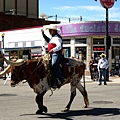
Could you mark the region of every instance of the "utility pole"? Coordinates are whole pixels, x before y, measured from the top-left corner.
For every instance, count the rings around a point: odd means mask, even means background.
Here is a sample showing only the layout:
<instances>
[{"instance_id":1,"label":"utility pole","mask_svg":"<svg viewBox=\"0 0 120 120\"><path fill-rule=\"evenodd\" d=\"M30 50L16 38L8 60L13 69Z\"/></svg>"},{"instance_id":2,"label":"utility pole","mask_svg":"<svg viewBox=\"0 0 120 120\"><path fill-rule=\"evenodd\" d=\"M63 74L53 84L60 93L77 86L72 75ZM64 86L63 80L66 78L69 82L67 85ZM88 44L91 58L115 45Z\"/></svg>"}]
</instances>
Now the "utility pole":
<instances>
[{"instance_id":1,"label":"utility pole","mask_svg":"<svg viewBox=\"0 0 120 120\"><path fill-rule=\"evenodd\" d=\"M111 44L111 37L109 36L109 32L108 25L109 27L108 18L108 9L112 7L113 7L114 3L114 0L104 0L100 0L100 2L104 9L105 7L106 11L106 50L105 48L106 56L107 61L109 57L109 51ZM107 81L109 81L109 69L107 69L106 76ZM96 1L98 0L94 0ZM116 1L118 0L115 0Z\"/></svg>"},{"instance_id":2,"label":"utility pole","mask_svg":"<svg viewBox=\"0 0 120 120\"><path fill-rule=\"evenodd\" d=\"M57 15L55 15L55 21L57 21Z\"/></svg>"},{"instance_id":3,"label":"utility pole","mask_svg":"<svg viewBox=\"0 0 120 120\"><path fill-rule=\"evenodd\" d=\"M80 21L82 21L82 16L80 16Z\"/></svg>"}]
</instances>

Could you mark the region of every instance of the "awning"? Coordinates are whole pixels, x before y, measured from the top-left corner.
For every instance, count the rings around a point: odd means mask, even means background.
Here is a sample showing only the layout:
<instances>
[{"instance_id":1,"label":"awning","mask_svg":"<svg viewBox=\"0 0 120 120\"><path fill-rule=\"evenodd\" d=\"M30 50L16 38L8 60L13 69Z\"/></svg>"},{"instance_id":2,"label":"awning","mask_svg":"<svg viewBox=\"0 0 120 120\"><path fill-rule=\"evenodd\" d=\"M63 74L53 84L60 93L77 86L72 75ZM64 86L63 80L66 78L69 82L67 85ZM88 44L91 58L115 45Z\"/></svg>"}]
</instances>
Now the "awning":
<instances>
[{"instance_id":1,"label":"awning","mask_svg":"<svg viewBox=\"0 0 120 120\"><path fill-rule=\"evenodd\" d=\"M23 50L32 49L30 50L35 49L42 49L42 47L40 46L35 46L33 47L22 47L10 48L5 48L5 52L6 51L19 50Z\"/></svg>"}]
</instances>

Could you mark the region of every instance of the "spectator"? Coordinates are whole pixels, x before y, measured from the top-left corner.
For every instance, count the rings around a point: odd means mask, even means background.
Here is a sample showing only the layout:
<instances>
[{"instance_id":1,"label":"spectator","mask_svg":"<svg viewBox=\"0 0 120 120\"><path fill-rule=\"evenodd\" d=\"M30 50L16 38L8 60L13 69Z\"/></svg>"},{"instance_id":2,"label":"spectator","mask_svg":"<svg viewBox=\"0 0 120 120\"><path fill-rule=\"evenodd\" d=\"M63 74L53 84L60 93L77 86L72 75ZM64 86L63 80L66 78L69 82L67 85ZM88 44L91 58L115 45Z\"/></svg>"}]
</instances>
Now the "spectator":
<instances>
[{"instance_id":1,"label":"spectator","mask_svg":"<svg viewBox=\"0 0 120 120\"><path fill-rule=\"evenodd\" d=\"M89 67L91 79L93 82L93 66L94 60L92 56L89 62Z\"/></svg>"},{"instance_id":2,"label":"spectator","mask_svg":"<svg viewBox=\"0 0 120 120\"><path fill-rule=\"evenodd\" d=\"M102 53L100 56L101 58L98 63L98 67L99 77L99 84L97 85L101 85L102 83L102 74L104 77L104 85L107 85L106 80L106 74L108 66L108 60L106 59L106 55Z\"/></svg>"}]
</instances>

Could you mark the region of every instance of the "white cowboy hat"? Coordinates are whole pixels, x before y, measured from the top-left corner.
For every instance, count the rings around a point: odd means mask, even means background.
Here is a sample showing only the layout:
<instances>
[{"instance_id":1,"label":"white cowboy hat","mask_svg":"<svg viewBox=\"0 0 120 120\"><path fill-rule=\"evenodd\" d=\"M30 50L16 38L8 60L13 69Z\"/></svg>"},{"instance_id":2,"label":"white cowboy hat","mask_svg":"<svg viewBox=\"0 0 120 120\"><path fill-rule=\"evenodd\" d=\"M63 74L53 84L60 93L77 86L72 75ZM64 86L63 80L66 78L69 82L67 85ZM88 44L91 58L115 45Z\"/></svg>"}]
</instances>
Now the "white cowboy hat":
<instances>
[{"instance_id":1,"label":"white cowboy hat","mask_svg":"<svg viewBox=\"0 0 120 120\"><path fill-rule=\"evenodd\" d=\"M55 30L59 32L60 30L61 29L57 28L57 25L53 24L49 24L51 25L46 25L42 27L46 30L49 29Z\"/></svg>"},{"instance_id":2,"label":"white cowboy hat","mask_svg":"<svg viewBox=\"0 0 120 120\"><path fill-rule=\"evenodd\" d=\"M102 56L106 57L106 54L103 53L99 56L102 57Z\"/></svg>"}]
</instances>

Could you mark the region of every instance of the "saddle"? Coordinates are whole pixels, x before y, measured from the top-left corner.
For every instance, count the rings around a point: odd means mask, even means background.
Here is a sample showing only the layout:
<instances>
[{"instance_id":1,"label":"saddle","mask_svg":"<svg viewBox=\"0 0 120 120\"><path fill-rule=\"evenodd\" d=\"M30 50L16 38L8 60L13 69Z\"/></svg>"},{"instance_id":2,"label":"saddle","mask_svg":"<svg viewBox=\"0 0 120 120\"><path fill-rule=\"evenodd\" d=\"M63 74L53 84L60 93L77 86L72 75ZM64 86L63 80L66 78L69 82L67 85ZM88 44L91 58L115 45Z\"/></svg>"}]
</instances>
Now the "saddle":
<instances>
[{"instance_id":1,"label":"saddle","mask_svg":"<svg viewBox=\"0 0 120 120\"><path fill-rule=\"evenodd\" d=\"M66 67L67 67L71 66L69 62L69 59L64 57L63 55L60 62L61 68Z\"/></svg>"},{"instance_id":2,"label":"saddle","mask_svg":"<svg viewBox=\"0 0 120 120\"><path fill-rule=\"evenodd\" d=\"M47 65L49 68L49 74L47 78L48 82L48 84L51 88L55 88L54 89L58 87L58 79L51 64L51 60L49 60L49 65ZM69 67L70 66L69 59L64 57L63 55L59 64L61 69L61 70L65 68L65 67Z\"/></svg>"}]
</instances>

